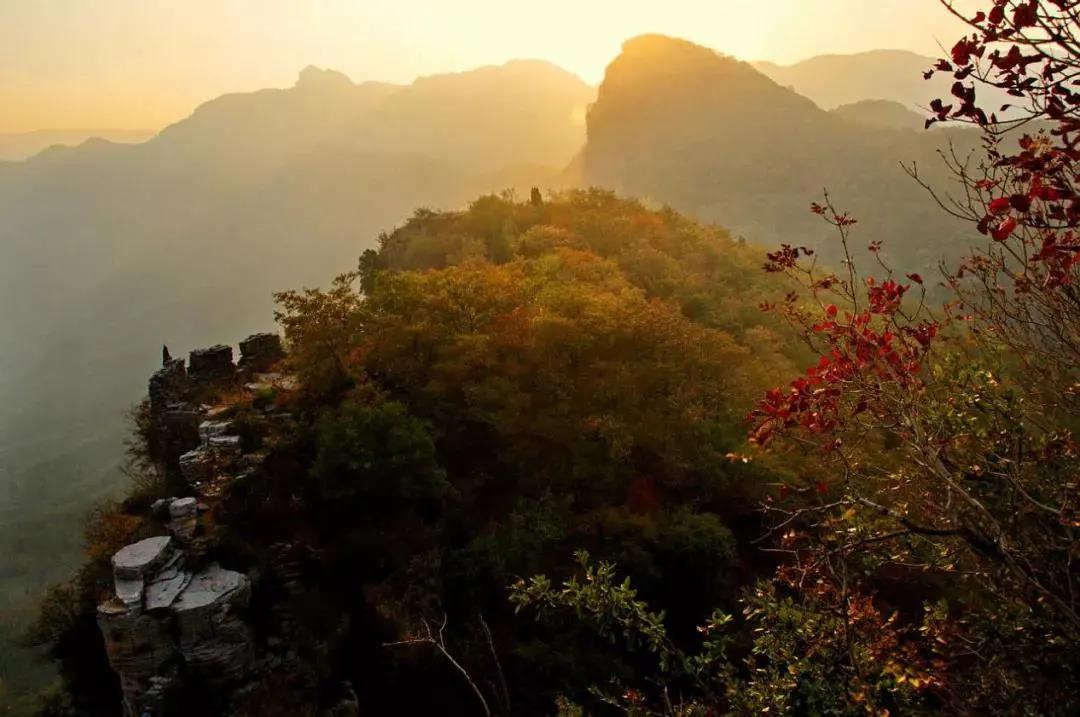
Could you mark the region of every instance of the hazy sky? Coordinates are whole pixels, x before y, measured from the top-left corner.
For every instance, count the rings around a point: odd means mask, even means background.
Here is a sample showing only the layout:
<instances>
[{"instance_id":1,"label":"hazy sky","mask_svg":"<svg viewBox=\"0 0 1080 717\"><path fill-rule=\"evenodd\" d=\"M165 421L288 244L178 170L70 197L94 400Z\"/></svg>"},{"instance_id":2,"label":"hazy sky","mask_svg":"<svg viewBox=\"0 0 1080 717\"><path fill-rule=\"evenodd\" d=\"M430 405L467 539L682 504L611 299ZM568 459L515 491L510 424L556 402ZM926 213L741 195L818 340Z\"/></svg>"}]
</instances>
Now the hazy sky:
<instances>
[{"instance_id":1,"label":"hazy sky","mask_svg":"<svg viewBox=\"0 0 1080 717\"><path fill-rule=\"evenodd\" d=\"M188 115L197 104L225 92L292 85L299 70L310 63L341 70L356 80L373 79L406 82L419 75L458 70L524 57L548 59L595 84L624 39L646 32L660 32L690 39L744 59L769 59L786 63L829 52L845 53L877 48L898 48L930 53L962 32L934 0L535 0L0 0L0 133L50 128L157 128Z\"/></svg>"}]
</instances>

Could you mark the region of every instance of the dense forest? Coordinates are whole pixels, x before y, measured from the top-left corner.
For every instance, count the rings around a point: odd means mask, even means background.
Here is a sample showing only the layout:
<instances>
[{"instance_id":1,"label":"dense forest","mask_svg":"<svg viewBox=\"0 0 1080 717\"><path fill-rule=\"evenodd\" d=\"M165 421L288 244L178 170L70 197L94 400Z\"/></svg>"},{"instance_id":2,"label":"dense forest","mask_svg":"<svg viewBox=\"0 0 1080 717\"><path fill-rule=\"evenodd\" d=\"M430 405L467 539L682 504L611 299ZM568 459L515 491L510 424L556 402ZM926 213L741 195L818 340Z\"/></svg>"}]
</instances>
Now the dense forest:
<instances>
[{"instance_id":1,"label":"dense forest","mask_svg":"<svg viewBox=\"0 0 1080 717\"><path fill-rule=\"evenodd\" d=\"M948 56L925 70L952 94L932 101L926 126L954 143L931 172L885 173L885 146L921 150L905 108L877 102L825 111L745 65L683 41L649 35L627 42L590 111L588 145L571 170L646 199L598 188L483 194L458 211L418 209L326 287L280 291L274 296L279 333L246 338L239 365L223 345L174 359L166 347L146 399L133 411L126 499L101 504L87 520L85 560L73 579L50 588L27 640L47 649L62 671L57 685L14 706L18 713L49 715L184 714L287 715L438 714L681 717L720 715L1076 714L1080 707L1079 527L1080 227L1077 4L1063 0L988 0ZM813 238L783 235L793 196L807 188L815 165L847 195L860 185L873 191L850 212L829 193L810 193L801 204ZM773 247L681 214L679 206L730 215ZM885 203L929 239L905 242L903 222L875 225ZM784 169L758 162L767 141L785 157ZM1004 92L1018 101L1007 118L993 105ZM733 95L755 100L723 115ZM761 204L739 208L734 187ZM740 151L721 173L710 161ZM781 136L783 122L798 123L800 135ZM662 185L676 209L654 201Z\"/></svg>"}]
</instances>

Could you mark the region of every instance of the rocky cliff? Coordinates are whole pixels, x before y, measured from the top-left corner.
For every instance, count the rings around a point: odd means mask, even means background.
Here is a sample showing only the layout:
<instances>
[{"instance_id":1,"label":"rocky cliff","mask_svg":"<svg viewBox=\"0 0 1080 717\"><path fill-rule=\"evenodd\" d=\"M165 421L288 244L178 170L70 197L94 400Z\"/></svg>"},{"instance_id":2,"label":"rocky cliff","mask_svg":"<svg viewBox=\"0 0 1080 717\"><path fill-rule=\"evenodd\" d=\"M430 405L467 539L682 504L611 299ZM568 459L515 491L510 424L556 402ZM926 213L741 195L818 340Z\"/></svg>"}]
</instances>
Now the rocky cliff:
<instances>
[{"instance_id":1,"label":"rocky cliff","mask_svg":"<svg viewBox=\"0 0 1080 717\"><path fill-rule=\"evenodd\" d=\"M156 500L150 510L165 532L127 545L112 555L113 593L98 606L97 619L110 666L119 676L125 716L135 717L177 714L179 705L190 701L193 691L203 691L202 707L221 713L252 713L243 707L258 683L282 668L293 676L304 672L295 653L285 648L290 642L280 636L289 624L263 625L260 635L251 627L250 603L263 575L259 569L228 569L214 559L230 552L219 549L223 514L217 506L222 489L255 475L268 454L251 435L245 437L237 415L263 395L295 389L295 379L275 371L285 354L277 334L256 334L240 342L241 359L234 364L232 347L220 345L191 352L187 361L172 358L164 348L162 367L150 377L144 433L152 437L148 451L160 470L180 475L184 494ZM292 417L266 402L258 412L263 421L287 430ZM275 578L287 573L291 557L283 547L270 554L281 557L266 568ZM334 703L335 715L349 715L351 702L347 698ZM276 584L290 585L287 577Z\"/></svg>"}]
</instances>

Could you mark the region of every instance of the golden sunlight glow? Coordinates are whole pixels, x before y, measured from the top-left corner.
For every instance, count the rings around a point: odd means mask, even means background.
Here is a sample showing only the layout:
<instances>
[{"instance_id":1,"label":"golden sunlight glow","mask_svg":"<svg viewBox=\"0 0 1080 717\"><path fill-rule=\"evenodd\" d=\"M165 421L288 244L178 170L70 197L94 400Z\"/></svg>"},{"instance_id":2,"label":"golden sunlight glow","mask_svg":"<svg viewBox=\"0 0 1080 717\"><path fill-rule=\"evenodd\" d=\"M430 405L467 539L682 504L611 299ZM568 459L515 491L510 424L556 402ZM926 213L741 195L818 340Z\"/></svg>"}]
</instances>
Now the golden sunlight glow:
<instances>
[{"instance_id":1,"label":"golden sunlight glow","mask_svg":"<svg viewBox=\"0 0 1080 717\"><path fill-rule=\"evenodd\" d=\"M357 81L374 79L406 83L418 75L466 69L522 57L547 59L596 84L624 40L640 33L657 32L683 37L744 59L765 59L786 63L828 52L842 53L887 47L933 54L939 43L958 35L958 25L932 0L670 0L662 3L631 0L553 0L511 3L498 0L4 0L0 12L0 133L62 127L157 128L183 117L201 102L225 92L291 85L301 67L312 64L341 70Z\"/></svg>"}]
</instances>

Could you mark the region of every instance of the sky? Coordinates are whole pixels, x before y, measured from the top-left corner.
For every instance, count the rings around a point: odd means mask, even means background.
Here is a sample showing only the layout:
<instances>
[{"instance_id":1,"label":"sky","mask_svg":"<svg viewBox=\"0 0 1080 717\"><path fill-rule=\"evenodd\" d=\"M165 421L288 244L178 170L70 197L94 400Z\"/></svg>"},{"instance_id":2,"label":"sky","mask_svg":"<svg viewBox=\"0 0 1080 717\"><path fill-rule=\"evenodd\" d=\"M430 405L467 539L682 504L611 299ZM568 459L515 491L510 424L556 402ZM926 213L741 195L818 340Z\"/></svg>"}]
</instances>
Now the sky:
<instances>
[{"instance_id":1,"label":"sky","mask_svg":"<svg viewBox=\"0 0 1080 717\"><path fill-rule=\"evenodd\" d=\"M311 64L343 71L355 80L412 81L416 76L464 70L517 58L546 59L596 84L623 41L641 33L656 32L682 37L746 60L771 60L786 64L824 53L849 53L872 49L904 49L936 55L941 44L951 44L963 29L933 0L483 0L0 0L0 133L53 129L157 129L186 116L200 103L224 93L293 85L300 69Z\"/></svg>"}]
</instances>

